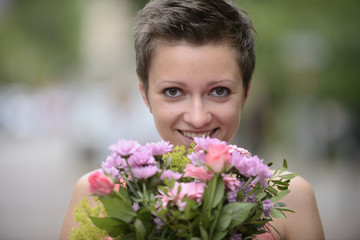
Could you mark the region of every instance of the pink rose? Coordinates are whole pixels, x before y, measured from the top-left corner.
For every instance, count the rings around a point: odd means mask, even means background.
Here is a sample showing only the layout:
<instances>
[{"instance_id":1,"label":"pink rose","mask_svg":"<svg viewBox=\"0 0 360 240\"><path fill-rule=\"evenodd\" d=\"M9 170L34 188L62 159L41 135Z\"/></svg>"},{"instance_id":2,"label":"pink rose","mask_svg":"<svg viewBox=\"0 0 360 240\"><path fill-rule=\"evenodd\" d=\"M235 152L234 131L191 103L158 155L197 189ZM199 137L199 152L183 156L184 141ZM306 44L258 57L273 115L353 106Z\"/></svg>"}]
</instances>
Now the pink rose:
<instances>
[{"instance_id":1,"label":"pink rose","mask_svg":"<svg viewBox=\"0 0 360 240\"><path fill-rule=\"evenodd\" d=\"M89 176L88 180L90 185L88 189L89 192L95 195L99 196L103 196L107 195L111 193L114 187L114 183L105 175L98 171L96 171Z\"/></svg>"},{"instance_id":2,"label":"pink rose","mask_svg":"<svg viewBox=\"0 0 360 240\"><path fill-rule=\"evenodd\" d=\"M212 179L212 178L214 174L206 168L203 166L201 166L197 167L192 164L188 164L185 166L184 173L184 177L189 177L196 178L200 179L204 181L208 181L208 180Z\"/></svg>"},{"instance_id":3,"label":"pink rose","mask_svg":"<svg viewBox=\"0 0 360 240\"><path fill-rule=\"evenodd\" d=\"M214 172L219 173L223 171L224 167L228 165L230 161L231 157L230 153L230 149L227 145L223 144L217 144L215 145L211 144L205 157L205 162Z\"/></svg>"}]
</instances>

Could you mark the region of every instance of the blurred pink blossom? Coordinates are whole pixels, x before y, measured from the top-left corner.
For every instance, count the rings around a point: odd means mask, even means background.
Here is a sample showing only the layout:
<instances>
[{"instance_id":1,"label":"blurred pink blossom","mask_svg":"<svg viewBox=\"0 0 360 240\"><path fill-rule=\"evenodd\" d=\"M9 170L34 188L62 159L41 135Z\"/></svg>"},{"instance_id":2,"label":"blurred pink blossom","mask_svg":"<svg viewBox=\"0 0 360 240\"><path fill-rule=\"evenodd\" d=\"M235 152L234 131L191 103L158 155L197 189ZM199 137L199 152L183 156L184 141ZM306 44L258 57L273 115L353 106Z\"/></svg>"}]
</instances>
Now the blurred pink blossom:
<instances>
[{"instance_id":1,"label":"blurred pink blossom","mask_svg":"<svg viewBox=\"0 0 360 240\"><path fill-rule=\"evenodd\" d=\"M230 148L225 144L218 144L214 145L212 143L209 147L207 155L205 157L205 161L206 163L214 172L219 173L223 171L225 166L229 165L229 163L231 158L230 151L229 153Z\"/></svg>"},{"instance_id":2,"label":"blurred pink blossom","mask_svg":"<svg viewBox=\"0 0 360 240\"><path fill-rule=\"evenodd\" d=\"M197 167L192 164L188 164L185 166L184 173L184 177L190 177L199 179L205 181L211 180L214 174L212 172L208 170L203 166L201 166Z\"/></svg>"},{"instance_id":3,"label":"blurred pink blossom","mask_svg":"<svg viewBox=\"0 0 360 240\"><path fill-rule=\"evenodd\" d=\"M90 175L88 179L90 185L88 189L89 192L95 195L99 196L103 196L107 195L111 193L114 187L114 183L105 175L98 171L96 171Z\"/></svg>"}]
</instances>

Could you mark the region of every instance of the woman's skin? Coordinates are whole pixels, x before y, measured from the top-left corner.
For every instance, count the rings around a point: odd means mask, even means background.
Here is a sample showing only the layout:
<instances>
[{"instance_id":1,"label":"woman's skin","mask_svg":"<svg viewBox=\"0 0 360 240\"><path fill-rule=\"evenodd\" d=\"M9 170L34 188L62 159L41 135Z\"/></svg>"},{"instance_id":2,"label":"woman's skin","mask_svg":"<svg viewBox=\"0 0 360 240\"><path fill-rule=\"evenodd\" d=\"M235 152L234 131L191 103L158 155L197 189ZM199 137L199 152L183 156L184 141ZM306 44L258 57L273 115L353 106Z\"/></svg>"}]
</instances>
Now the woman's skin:
<instances>
[{"instance_id":1,"label":"woman's skin","mask_svg":"<svg viewBox=\"0 0 360 240\"><path fill-rule=\"evenodd\" d=\"M149 73L149 89L145 89L139 78L139 88L145 103L153 115L155 124L162 139L176 145L182 145L189 146L193 137L204 135L217 138L228 142L235 133L240 123L241 111L246 101L245 91L243 87L241 71L237 63L233 50L227 44L208 44L196 46L180 41L174 42L161 41L153 51ZM312 239L316 240L324 239L322 227L313 191L310 185L302 177L296 177L292 182L290 187L291 193L282 200L289 208L296 211L296 214L288 213L286 219L275 219L272 225L278 230L279 234L274 231L276 239ZM87 190L88 184L87 178L89 174L85 174L77 183L67 212L61 232L60 239L67 239L67 234L76 224L73 218L73 210L85 196L92 202Z\"/></svg>"}]
</instances>

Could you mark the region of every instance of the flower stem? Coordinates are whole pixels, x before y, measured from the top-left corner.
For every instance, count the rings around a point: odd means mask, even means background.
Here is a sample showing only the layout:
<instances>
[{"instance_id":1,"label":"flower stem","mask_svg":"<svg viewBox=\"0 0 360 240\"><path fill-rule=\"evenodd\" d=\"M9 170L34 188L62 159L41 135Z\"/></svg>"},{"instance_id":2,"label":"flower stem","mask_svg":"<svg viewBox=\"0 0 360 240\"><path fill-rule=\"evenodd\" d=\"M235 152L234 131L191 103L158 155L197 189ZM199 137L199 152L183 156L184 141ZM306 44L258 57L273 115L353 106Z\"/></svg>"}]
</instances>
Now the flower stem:
<instances>
[{"instance_id":1,"label":"flower stem","mask_svg":"<svg viewBox=\"0 0 360 240\"><path fill-rule=\"evenodd\" d=\"M214 181L214 185L213 183L212 186L210 197L210 202L209 207L208 214L209 220L211 216L212 207L214 200L216 190L218 181L219 175L220 174L216 173L213 178L212 181Z\"/></svg>"}]
</instances>

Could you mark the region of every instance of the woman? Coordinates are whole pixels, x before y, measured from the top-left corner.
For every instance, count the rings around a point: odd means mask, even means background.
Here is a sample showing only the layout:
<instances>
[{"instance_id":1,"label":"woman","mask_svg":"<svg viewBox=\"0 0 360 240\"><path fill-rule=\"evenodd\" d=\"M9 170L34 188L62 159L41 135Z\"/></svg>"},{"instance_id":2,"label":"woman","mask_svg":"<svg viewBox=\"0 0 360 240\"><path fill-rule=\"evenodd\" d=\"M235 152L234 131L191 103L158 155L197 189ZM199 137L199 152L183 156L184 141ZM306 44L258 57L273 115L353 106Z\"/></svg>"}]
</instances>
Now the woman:
<instances>
[{"instance_id":1,"label":"woman","mask_svg":"<svg viewBox=\"0 0 360 240\"><path fill-rule=\"evenodd\" d=\"M235 8L222 0L153 0L139 13L135 30L135 44L137 71L139 82L139 88L143 99L153 115L155 124L161 137L172 144L189 146L193 137L205 135L227 141L231 139L239 126L241 111L248 97L255 64L255 54L252 24L244 12ZM298 177L292 181L291 192L284 200L288 208L295 210L296 214L289 214L286 219L277 219L272 223L279 233L264 234L261 239L324 239L322 227L312 187L302 177ZM87 174L77 182L61 233L61 239L66 239L67 234L76 224L73 219L73 210L81 199L89 195L87 191L88 185Z\"/></svg>"}]
</instances>

